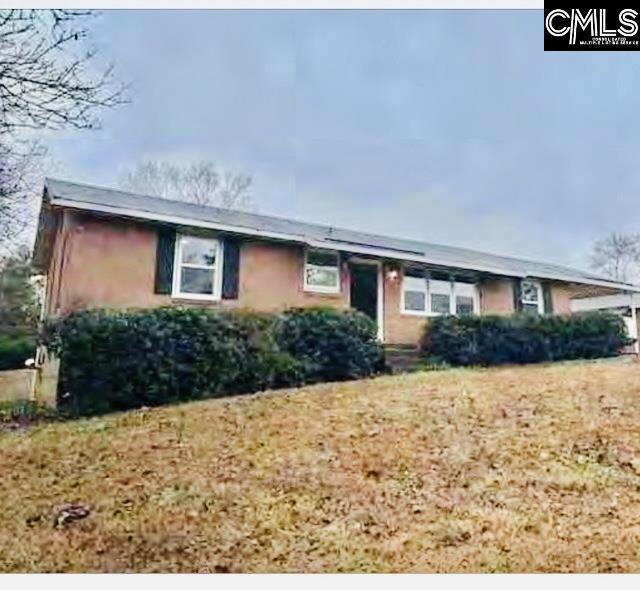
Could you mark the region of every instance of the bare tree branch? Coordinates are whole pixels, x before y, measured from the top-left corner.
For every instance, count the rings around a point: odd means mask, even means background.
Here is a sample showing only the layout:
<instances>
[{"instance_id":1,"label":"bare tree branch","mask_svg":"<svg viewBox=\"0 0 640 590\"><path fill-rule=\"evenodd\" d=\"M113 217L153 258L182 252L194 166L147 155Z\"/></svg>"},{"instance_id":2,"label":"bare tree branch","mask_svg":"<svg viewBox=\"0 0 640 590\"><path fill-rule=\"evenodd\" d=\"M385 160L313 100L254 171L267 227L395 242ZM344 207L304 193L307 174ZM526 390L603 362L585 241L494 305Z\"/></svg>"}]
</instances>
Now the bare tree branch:
<instances>
[{"instance_id":1,"label":"bare tree branch","mask_svg":"<svg viewBox=\"0 0 640 590\"><path fill-rule=\"evenodd\" d=\"M626 282L632 282L640 279L640 234L627 235L614 232L605 238L597 241L594 245L591 257L591 268L617 281Z\"/></svg>"},{"instance_id":2,"label":"bare tree branch","mask_svg":"<svg viewBox=\"0 0 640 590\"><path fill-rule=\"evenodd\" d=\"M128 190L160 197L181 200L202 205L212 205L234 209L247 209L251 207L250 189L253 181L250 176L225 172L219 172L214 163L205 161L182 165L166 161L155 161L147 160L124 172L120 184Z\"/></svg>"},{"instance_id":3,"label":"bare tree branch","mask_svg":"<svg viewBox=\"0 0 640 590\"><path fill-rule=\"evenodd\" d=\"M10 254L16 246L23 242L27 232L36 214L36 187L41 186L39 181L42 176L41 164L43 151L39 144L23 142L18 146L14 145L9 149L0 143L0 259Z\"/></svg>"},{"instance_id":4,"label":"bare tree branch","mask_svg":"<svg viewBox=\"0 0 640 590\"><path fill-rule=\"evenodd\" d=\"M84 42L88 38L87 21L95 16L94 12L82 10L38 10L6 9L0 11L0 135L24 129L93 129L99 125L97 111L126 102L125 86L114 82L112 65L98 76L91 72L91 66L96 55L95 49L87 49Z\"/></svg>"},{"instance_id":5,"label":"bare tree branch","mask_svg":"<svg viewBox=\"0 0 640 590\"><path fill-rule=\"evenodd\" d=\"M89 33L88 24L98 13L87 10L62 10L0 9L0 256L24 235L24 231L34 220L34 206L40 184L33 181L39 177L36 172L46 151L38 143L34 131L70 129L93 129L99 126L98 114L104 109L126 102L125 86L114 81L113 66L95 69L96 50L88 46Z\"/></svg>"}]
</instances>

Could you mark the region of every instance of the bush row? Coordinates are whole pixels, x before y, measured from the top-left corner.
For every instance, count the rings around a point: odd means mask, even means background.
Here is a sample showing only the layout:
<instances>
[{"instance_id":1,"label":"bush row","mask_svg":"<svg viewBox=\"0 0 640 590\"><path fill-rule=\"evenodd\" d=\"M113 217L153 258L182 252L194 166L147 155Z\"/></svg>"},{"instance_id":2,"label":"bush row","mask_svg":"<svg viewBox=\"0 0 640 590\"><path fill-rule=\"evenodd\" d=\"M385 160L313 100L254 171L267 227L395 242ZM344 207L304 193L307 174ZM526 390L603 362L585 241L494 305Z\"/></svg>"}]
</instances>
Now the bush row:
<instances>
[{"instance_id":1,"label":"bush row","mask_svg":"<svg viewBox=\"0 0 640 590\"><path fill-rule=\"evenodd\" d=\"M4 370L21 369L25 368L25 361L30 358L34 357L36 349L36 340L35 336L29 335L8 335L0 334L0 371Z\"/></svg>"},{"instance_id":2,"label":"bush row","mask_svg":"<svg viewBox=\"0 0 640 590\"><path fill-rule=\"evenodd\" d=\"M383 355L374 324L365 314L321 308L294 309L277 315L178 308L162 308L151 310L122 312L102 310L77 312L48 327L44 340L60 358L58 403L61 410L72 415L85 415L208 397L213 397L316 382L352 379L371 375L383 369Z\"/></svg>"},{"instance_id":3,"label":"bush row","mask_svg":"<svg viewBox=\"0 0 640 590\"><path fill-rule=\"evenodd\" d=\"M533 363L547 361L607 357L617 355L624 346L630 343L622 318L616 314L605 312L585 312L566 315L537 315L522 313L509 316L482 315L478 316L442 316L434 318L427 324L421 344L423 355L429 359L443 361L452 365L493 365L509 363Z\"/></svg>"}]
</instances>

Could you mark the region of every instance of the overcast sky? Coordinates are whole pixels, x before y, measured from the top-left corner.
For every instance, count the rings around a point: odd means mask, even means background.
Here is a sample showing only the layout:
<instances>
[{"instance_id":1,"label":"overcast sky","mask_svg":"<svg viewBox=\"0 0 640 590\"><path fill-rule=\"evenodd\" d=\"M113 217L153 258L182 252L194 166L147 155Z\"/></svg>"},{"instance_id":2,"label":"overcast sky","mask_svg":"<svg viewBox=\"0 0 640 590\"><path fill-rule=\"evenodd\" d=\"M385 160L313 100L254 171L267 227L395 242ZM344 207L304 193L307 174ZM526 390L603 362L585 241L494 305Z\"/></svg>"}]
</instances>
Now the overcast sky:
<instances>
[{"instance_id":1,"label":"overcast sky","mask_svg":"<svg viewBox=\"0 0 640 590\"><path fill-rule=\"evenodd\" d=\"M224 168L251 174L254 180L253 201L258 212L585 267L592 241L614 230L640 232L640 53L579 52L543 52L543 11L105 11L94 32L103 55L115 61L120 78L132 83L132 103L105 114L101 131L52 137L53 176L115 187L125 166L142 158L213 160Z\"/></svg>"}]
</instances>

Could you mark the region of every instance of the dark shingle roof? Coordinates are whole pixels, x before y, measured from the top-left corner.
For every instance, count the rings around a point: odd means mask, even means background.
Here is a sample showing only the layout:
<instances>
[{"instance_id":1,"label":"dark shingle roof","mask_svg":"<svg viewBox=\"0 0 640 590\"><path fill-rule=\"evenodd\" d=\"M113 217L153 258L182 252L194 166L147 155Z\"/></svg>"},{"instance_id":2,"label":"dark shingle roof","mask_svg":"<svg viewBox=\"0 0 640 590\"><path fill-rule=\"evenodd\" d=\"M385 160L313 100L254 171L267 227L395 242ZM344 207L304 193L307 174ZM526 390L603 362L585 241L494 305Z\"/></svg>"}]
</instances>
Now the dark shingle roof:
<instances>
[{"instance_id":1,"label":"dark shingle roof","mask_svg":"<svg viewBox=\"0 0 640 590\"><path fill-rule=\"evenodd\" d=\"M104 212L127 216L168 221L176 224L219 228L238 232L297 241L316 246L367 253L377 253L383 256L400 259L422 261L442 266L490 272L512 276L526 276L562 280L588 284L603 284L636 291L640 288L601 277L570 267L486 253L468 249L366 233L270 216L182 202L48 178L45 183L46 194L50 204Z\"/></svg>"}]
</instances>

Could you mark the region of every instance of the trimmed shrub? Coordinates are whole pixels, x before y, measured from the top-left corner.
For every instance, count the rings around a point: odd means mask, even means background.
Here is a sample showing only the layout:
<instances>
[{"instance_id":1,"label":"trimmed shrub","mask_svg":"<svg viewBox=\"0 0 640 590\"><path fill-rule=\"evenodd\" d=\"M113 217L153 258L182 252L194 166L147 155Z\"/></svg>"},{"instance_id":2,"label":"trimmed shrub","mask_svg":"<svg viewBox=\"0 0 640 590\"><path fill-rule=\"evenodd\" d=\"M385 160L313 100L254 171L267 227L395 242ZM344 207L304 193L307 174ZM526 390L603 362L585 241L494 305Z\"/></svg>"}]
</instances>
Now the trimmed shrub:
<instances>
[{"instance_id":1,"label":"trimmed shrub","mask_svg":"<svg viewBox=\"0 0 640 590\"><path fill-rule=\"evenodd\" d=\"M174 307L140 311L116 311L100 310L76 312L50 328L45 340L60 359L58 403L61 410L73 415L94 414L201 398L251 392L321 380L354 378L372 374L379 365L381 350L371 333L371 325L355 314L317 310L298 310L278 316ZM323 351L312 355L310 348L315 341ZM351 359L337 361L341 352ZM330 359L322 361L323 354L330 354Z\"/></svg>"},{"instance_id":2,"label":"trimmed shrub","mask_svg":"<svg viewBox=\"0 0 640 590\"><path fill-rule=\"evenodd\" d=\"M421 345L424 357L443 361L453 365L487 365L532 363L547 361L609 357L617 355L624 346L630 344L622 318L615 314L604 312L586 312L566 315L538 315L523 313L507 316L442 316L431 319L426 326Z\"/></svg>"},{"instance_id":3,"label":"trimmed shrub","mask_svg":"<svg viewBox=\"0 0 640 590\"><path fill-rule=\"evenodd\" d=\"M382 371L384 364L382 348L377 339L377 331L375 323L365 314L355 311L341 311L329 308L301 308L289 310L275 319L274 336L279 349L289 354L301 364L303 382L310 383L355 379L368 376L374 373Z\"/></svg>"},{"instance_id":4,"label":"trimmed shrub","mask_svg":"<svg viewBox=\"0 0 640 590\"><path fill-rule=\"evenodd\" d=\"M0 370L25 369L25 360L34 357L36 349L36 340L34 336L24 335L26 336L0 335Z\"/></svg>"}]
</instances>

